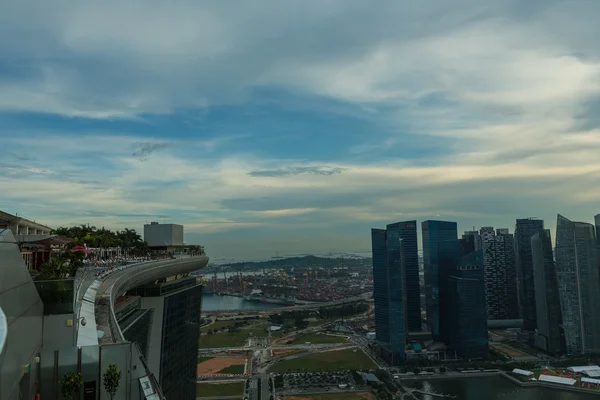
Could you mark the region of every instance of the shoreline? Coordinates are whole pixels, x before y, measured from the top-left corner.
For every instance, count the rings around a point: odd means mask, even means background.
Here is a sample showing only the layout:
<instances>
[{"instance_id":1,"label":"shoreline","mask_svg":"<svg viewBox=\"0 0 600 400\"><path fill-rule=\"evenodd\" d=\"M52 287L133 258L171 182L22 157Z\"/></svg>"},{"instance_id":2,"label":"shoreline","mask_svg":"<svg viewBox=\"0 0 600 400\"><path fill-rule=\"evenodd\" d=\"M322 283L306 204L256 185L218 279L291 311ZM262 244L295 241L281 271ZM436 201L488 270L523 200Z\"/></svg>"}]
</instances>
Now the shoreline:
<instances>
[{"instance_id":1,"label":"shoreline","mask_svg":"<svg viewBox=\"0 0 600 400\"><path fill-rule=\"evenodd\" d=\"M436 379L458 379L471 378L484 377L501 376L511 382L525 388L545 387L546 388L582 393L600 395L600 390L591 389L565 385L555 384L547 382L534 381L524 382L512 376L505 372L502 371L498 372L487 372L463 374L462 375L456 374L449 375L443 374L420 376L399 377L398 380L403 381L429 380Z\"/></svg>"}]
</instances>

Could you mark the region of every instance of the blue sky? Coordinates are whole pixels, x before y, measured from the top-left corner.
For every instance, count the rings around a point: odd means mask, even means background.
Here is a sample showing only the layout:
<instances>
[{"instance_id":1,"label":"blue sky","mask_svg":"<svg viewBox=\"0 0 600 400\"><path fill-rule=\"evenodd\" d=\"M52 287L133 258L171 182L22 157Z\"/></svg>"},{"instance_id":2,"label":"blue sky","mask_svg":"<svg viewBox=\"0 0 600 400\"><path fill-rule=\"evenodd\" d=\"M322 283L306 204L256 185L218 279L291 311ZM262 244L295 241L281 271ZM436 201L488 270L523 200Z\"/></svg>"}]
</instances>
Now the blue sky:
<instances>
[{"instance_id":1,"label":"blue sky","mask_svg":"<svg viewBox=\"0 0 600 400\"><path fill-rule=\"evenodd\" d=\"M0 45L0 209L58 226L85 223L114 228L132 227L141 231L144 223L154 220L185 224L187 242L203 243L214 258L258 258L276 254L367 252L370 247L370 228L405 219L440 219L458 221L460 230L489 226L514 228L514 218L533 216L545 219L552 229L558 212L574 220L590 221L600 210L600 69L600 3L596 1L431 0L422 2L331 0L282 2L277 0L229 1L32 2L5 1L0 19Z\"/></svg>"}]
</instances>

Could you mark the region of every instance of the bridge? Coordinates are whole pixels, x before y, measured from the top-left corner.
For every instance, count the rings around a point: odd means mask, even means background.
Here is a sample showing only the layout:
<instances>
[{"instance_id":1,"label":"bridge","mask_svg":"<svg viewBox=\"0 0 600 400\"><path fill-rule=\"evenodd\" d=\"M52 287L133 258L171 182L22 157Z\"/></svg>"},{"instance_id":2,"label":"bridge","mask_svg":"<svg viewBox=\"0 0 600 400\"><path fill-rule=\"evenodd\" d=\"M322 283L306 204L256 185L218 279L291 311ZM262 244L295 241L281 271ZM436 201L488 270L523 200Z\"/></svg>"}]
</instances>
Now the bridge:
<instances>
[{"instance_id":1,"label":"bridge","mask_svg":"<svg viewBox=\"0 0 600 400\"><path fill-rule=\"evenodd\" d=\"M292 306L272 307L265 307L263 308L259 307L246 310L240 310L239 308L215 310L210 312L238 312L243 311L274 312L274 313L288 311L317 309L323 307L329 307L339 305L348 304L361 301L372 301L371 297L373 293L369 292L360 295L329 302L321 302L306 304L301 304Z\"/></svg>"}]
</instances>

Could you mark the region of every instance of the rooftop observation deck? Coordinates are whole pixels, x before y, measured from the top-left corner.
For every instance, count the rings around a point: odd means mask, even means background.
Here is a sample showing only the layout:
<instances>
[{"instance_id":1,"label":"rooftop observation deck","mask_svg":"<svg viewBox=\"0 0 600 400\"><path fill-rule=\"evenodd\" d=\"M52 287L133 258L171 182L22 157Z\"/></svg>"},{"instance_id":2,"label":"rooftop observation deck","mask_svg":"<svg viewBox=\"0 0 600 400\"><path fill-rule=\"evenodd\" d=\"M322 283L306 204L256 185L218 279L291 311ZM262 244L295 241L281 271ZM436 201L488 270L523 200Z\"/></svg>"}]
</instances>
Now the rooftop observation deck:
<instances>
[{"instance_id":1,"label":"rooftop observation deck","mask_svg":"<svg viewBox=\"0 0 600 400\"><path fill-rule=\"evenodd\" d=\"M114 307L116 300L128 290L140 285L154 281L165 277L186 274L201 269L207 265L209 259L206 255L184 256L173 259L166 259L151 261L120 267L109 273L99 277L86 287L78 312L79 319L86 317L86 325L78 324L77 346L81 346L124 342L125 340L120 326L118 325Z\"/></svg>"}]
</instances>

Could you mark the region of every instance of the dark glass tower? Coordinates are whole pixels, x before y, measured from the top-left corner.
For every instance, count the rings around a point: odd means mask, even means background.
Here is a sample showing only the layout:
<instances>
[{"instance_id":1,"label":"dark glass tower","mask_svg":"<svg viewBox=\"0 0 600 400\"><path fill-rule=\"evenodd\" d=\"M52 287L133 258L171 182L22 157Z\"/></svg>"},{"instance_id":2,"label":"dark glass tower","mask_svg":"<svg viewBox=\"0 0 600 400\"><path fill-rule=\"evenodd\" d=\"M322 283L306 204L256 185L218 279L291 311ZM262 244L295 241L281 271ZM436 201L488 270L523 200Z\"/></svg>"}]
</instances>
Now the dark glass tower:
<instances>
[{"instance_id":1,"label":"dark glass tower","mask_svg":"<svg viewBox=\"0 0 600 400\"><path fill-rule=\"evenodd\" d=\"M530 331L534 331L537 325L536 320L535 288L533 270L533 263L531 249L531 237L537 233L542 232L544 228L543 220L529 218L527 219L517 219L515 233L515 253L519 286L519 297L521 308L521 315L523 319L524 329Z\"/></svg>"},{"instance_id":2,"label":"dark glass tower","mask_svg":"<svg viewBox=\"0 0 600 400\"><path fill-rule=\"evenodd\" d=\"M595 238L595 229L593 225L581 222L573 222L558 214L557 220L556 241L556 256L558 283L567 353L572 354L600 353L600 276L599 271L598 248Z\"/></svg>"},{"instance_id":3,"label":"dark glass tower","mask_svg":"<svg viewBox=\"0 0 600 400\"><path fill-rule=\"evenodd\" d=\"M443 285L446 283L446 277L444 267L444 261L456 257L457 230L457 226L456 222L439 221L430 220L422 222L423 261L425 284L425 294L427 321L428 328L431 332L435 340L441 340L440 313L440 305L445 303Z\"/></svg>"},{"instance_id":4,"label":"dark glass tower","mask_svg":"<svg viewBox=\"0 0 600 400\"><path fill-rule=\"evenodd\" d=\"M403 258L403 265L405 277L406 297L406 314L407 328L409 332L416 332L421 331L420 285L419 278L418 250L416 221L405 221L387 225L387 229L388 237L392 231L402 240Z\"/></svg>"},{"instance_id":5,"label":"dark glass tower","mask_svg":"<svg viewBox=\"0 0 600 400\"><path fill-rule=\"evenodd\" d=\"M487 316L486 312L485 295L484 270L483 251L479 250L466 256L461 257L453 271L449 272L448 279L448 287L449 291L448 302L449 317L451 321L449 325L449 346L461 357L466 359L479 358L487 359L489 350L488 345Z\"/></svg>"},{"instance_id":6,"label":"dark glass tower","mask_svg":"<svg viewBox=\"0 0 600 400\"><path fill-rule=\"evenodd\" d=\"M600 245L600 214L596 214L594 219L595 223L595 231L597 243Z\"/></svg>"},{"instance_id":7,"label":"dark glass tower","mask_svg":"<svg viewBox=\"0 0 600 400\"><path fill-rule=\"evenodd\" d=\"M387 234L385 229L371 229L372 249L373 275L373 293L375 313L375 319L376 339L382 343L389 343L390 338L389 333L390 329L389 324L389 291L387 261Z\"/></svg>"},{"instance_id":8,"label":"dark glass tower","mask_svg":"<svg viewBox=\"0 0 600 400\"><path fill-rule=\"evenodd\" d=\"M406 314L407 302L406 296L405 259L405 244L403 239L401 239L399 231L388 227L387 234L387 241L388 285L389 297L389 329L390 333L389 344L390 357L392 365L405 358L405 352L407 328Z\"/></svg>"},{"instance_id":9,"label":"dark glass tower","mask_svg":"<svg viewBox=\"0 0 600 400\"><path fill-rule=\"evenodd\" d=\"M536 302L537 329L539 335L536 339L536 346L553 354L561 353L564 349L562 342L561 331L562 319L560 305L556 268L553 257L551 235L549 229L535 234L532 238L532 249Z\"/></svg>"},{"instance_id":10,"label":"dark glass tower","mask_svg":"<svg viewBox=\"0 0 600 400\"><path fill-rule=\"evenodd\" d=\"M149 367L158 378L164 395L168 399L196 399L197 362L198 340L200 336L200 323L202 292L202 286L198 284L195 277L184 277L164 282L154 283L140 286L128 292L133 295L142 296L141 307L153 309L152 318L152 323L149 334L147 347Z\"/></svg>"}]
</instances>

